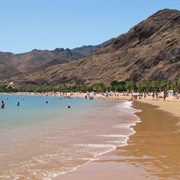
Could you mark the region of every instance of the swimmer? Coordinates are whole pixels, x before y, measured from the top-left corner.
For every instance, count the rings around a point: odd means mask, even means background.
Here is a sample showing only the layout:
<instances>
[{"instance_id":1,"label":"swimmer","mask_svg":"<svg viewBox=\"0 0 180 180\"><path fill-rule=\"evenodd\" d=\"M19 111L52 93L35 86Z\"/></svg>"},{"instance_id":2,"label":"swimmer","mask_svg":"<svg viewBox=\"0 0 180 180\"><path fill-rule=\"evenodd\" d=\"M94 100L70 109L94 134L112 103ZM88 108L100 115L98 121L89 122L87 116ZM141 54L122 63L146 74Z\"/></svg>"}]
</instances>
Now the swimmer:
<instances>
[{"instance_id":1,"label":"swimmer","mask_svg":"<svg viewBox=\"0 0 180 180\"><path fill-rule=\"evenodd\" d=\"M1 107L1 109L4 109L5 105L3 100L2 102Z\"/></svg>"}]
</instances>

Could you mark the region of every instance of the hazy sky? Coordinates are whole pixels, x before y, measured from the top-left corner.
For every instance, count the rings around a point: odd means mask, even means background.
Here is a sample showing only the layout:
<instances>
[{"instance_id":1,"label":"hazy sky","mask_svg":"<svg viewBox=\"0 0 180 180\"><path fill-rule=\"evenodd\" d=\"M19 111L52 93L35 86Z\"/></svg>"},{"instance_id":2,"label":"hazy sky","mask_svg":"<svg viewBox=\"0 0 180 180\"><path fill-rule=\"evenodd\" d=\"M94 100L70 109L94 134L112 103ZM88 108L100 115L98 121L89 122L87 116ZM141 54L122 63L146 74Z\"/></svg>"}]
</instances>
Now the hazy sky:
<instances>
[{"instance_id":1,"label":"hazy sky","mask_svg":"<svg viewBox=\"0 0 180 180\"><path fill-rule=\"evenodd\" d=\"M146 19L153 14L158 11L165 8L180 10L180 0L0 0L0 51L6 52L21 53L30 51L33 49L46 50L52 50L56 48L71 48L80 47L84 45L97 45L111 38L116 37L126 32L131 28L140 22Z\"/></svg>"}]
</instances>

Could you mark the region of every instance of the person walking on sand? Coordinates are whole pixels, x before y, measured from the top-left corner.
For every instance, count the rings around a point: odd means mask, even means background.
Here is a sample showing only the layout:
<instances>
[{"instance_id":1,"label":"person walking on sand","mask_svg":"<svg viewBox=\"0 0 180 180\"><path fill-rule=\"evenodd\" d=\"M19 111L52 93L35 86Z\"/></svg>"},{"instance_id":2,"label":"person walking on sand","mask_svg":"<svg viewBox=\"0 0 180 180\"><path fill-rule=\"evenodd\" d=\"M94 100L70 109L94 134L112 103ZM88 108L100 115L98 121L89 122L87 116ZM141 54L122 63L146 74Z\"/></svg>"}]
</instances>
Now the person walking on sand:
<instances>
[{"instance_id":1,"label":"person walking on sand","mask_svg":"<svg viewBox=\"0 0 180 180\"><path fill-rule=\"evenodd\" d=\"M4 109L5 105L3 100L2 102L1 107L1 109Z\"/></svg>"}]
</instances>

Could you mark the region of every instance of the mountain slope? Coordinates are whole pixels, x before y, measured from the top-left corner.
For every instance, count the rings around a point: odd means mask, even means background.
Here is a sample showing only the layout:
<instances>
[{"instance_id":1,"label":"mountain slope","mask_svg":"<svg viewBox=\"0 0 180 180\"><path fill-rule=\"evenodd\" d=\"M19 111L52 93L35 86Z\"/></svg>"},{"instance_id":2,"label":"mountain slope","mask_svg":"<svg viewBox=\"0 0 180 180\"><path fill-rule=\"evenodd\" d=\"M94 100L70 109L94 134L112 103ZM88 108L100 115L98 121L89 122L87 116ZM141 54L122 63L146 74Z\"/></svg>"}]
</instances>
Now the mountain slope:
<instances>
[{"instance_id":1,"label":"mountain slope","mask_svg":"<svg viewBox=\"0 0 180 180\"><path fill-rule=\"evenodd\" d=\"M85 57L91 53L92 53L97 50L101 47L109 42L110 40L108 41L103 43L99 45L93 46L85 46L77 48L70 50L71 49L56 48L56 49L52 51L46 50L39 50L35 49L27 53L17 54L0 52L0 80L3 80L11 77L17 74L17 75L24 74L28 72L31 72L43 69L46 67L62 63L79 59Z\"/></svg>"},{"instance_id":2,"label":"mountain slope","mask_svg":"<svg viewBox=\"0 0 180 180\"><path fill-rule=\"evenodd\" d=\"M62 84L77 85L85 83L90 85L94 83L101 82L108 84L114 80L120 81L123 80L131 80L135 81L173 79L180 76L180 11L165 9L160 11L159 11L130 29L126 34L121 35L108 44L98 50L88 57L75 61L52 66L36 72L27 75L22 78L17 77L12 80L17 82L17 86L31 86L32 82L38 85L46 84L49 85L57 85Z\"/></svg>"},{"instance_id":3,"label":"mountain slope","mask_svg":"<svg viewBox=\"0 0 180 180\"><path fill-rule=\"evenodd\" d=\"M100 44L95 46L92 45L79 47L80 48L75 48L71 50L73 53L78 53L84 55L84 57L85 57L91 54L104 46L109 43L113 41L115 38L113 38Z\"/></svg>"},{"instance_id":4,"label":"mountain slope","mask_svg":"<svg viewBox=\"0 0 180 180\"><path fill-rule=\"evenodd\" d=\"M9 78L16 74L20 73L19 72L18 70L13 63L11 63L12 54L10 53L6 53L0 52L0 80L5 78Z\"/></svg>"}]
</instances>

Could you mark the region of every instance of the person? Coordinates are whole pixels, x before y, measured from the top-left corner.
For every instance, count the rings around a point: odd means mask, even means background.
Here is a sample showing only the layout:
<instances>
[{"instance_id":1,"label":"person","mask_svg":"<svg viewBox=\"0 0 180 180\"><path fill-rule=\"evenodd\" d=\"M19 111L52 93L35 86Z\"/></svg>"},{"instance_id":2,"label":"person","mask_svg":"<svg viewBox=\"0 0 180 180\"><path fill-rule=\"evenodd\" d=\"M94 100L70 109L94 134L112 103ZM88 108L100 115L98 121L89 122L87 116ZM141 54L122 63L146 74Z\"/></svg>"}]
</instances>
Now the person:
<instances>
[{"instance_id":1,"label":"person","mask_svg":"<svg viewBox=\"0 0 180 180\"><path fill-rule=\"evenodd\" d=\"M163 96L164 102L166 98L166 94L164 92L164 98Z\"/></svg>"},{"instance_id":2,"label":"person","mask_svg":"<svg viewBox=\"0 0 180 180\"><path fill-rule=\"evenodd\" d=\"M3 100L2 102L1 107L1 109L4 109L5 105Z\"/></svg>"},{"instance_id":3,"label":"person","mask_svg":"<svg viewBox=\"0 0 180 180\"><path fill-rule=\"evenodd\" d=\"M93 100L95 98L92 96L90 96L90 100Z\"/></svg>"},{"instance_id":4,"label":"person","mask_svg":"<svg viewBox=\"0 0 180 180\"><path fill-rule=\"evenodd\" d=\"M19 103L18 101L17 106L20 106L20 102Z\"/></svg>"},{"instance_id":5,"label":"person","mask_svg":"<svg viewBox=\"0 0 180 180\"><path fill-rule=\"evenodd\" d=\"M68 109L72 107L68 106Z\"/></svg>"}]
</instances>

